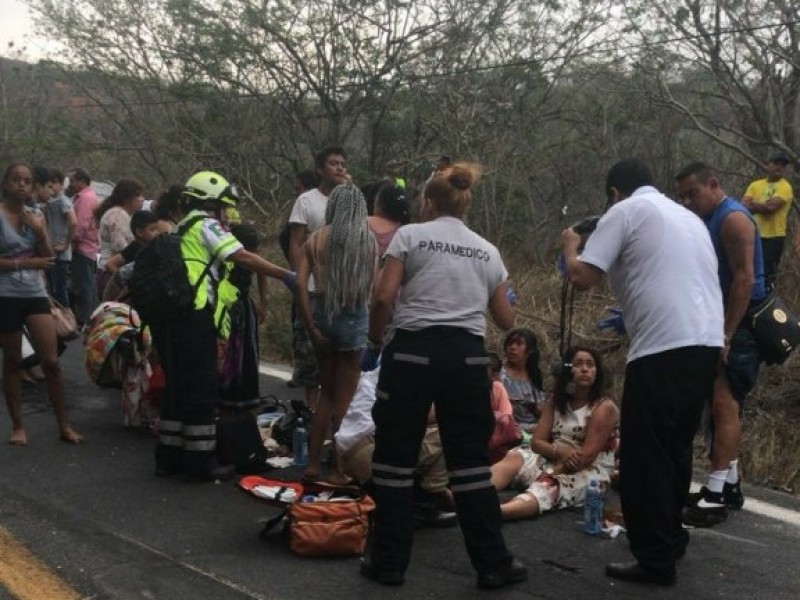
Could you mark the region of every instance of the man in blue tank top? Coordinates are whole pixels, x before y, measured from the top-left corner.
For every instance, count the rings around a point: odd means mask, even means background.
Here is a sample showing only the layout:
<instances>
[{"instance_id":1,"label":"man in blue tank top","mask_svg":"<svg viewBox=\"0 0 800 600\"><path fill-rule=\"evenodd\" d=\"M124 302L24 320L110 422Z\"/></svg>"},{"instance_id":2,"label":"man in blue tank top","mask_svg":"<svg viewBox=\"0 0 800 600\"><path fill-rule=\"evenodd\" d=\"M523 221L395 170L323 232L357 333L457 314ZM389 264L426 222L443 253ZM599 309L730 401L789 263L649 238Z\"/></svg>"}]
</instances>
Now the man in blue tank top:
<instances>
[{"instance_id":1,"label":"man in blue tank top","mask_svg":"<svg viewBox=\"0 0 800 600\"><path fill-rule=\"evenodd\" d=\"M691 162L675 176L678 197L685 206L703 219L707 226L718 258L719 274L725 309L724 349L711 403L713 426L712 465L707 484L699 493L689 495L683 522L698 527L709 527L726 520L729 509L740 509L744 502L740 482L737 457L741 432L740 417L746 396L754 388L761 360L745 315L767 297L762 248L757 226L751 213L741 204L725 194L710 167L703 162Z\"/></svg>"}]
</instances>

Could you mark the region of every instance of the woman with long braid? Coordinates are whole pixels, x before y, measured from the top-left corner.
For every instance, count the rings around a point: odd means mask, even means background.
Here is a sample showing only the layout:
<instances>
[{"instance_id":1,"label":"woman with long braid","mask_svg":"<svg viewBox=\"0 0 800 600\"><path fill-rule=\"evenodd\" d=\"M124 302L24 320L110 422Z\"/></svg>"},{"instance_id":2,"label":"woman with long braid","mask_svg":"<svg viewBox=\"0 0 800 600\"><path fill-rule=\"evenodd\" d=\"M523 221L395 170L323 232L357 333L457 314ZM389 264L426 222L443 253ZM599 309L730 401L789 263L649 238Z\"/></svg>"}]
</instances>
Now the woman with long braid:
<instances>
[{"instance_id":1,"label":"woman with long braid","mask_svg":"<svg viewBox=\"0 0 800 600\"><path fill-rule=\"evenodd\" d=\"M332 190L326 211L325 226L313 233L305 243L297 271L297 290L306 290L309 278L314 277L315 290L310 299L305 293L296 293L298 309L315 347L320 373L321 396L317 411L310 427L309 459L304 478L315 479L319 475L322 447L330 427L335 435L351 401L360 375L359 358L366 343L367 308L376 266L376 241L368 226L366 201L360 190L351 184L342 184ZM334 447L333 473L329 481L336 484L347 483L347 477L340 471Z\"/></svg>"}]
</instances>

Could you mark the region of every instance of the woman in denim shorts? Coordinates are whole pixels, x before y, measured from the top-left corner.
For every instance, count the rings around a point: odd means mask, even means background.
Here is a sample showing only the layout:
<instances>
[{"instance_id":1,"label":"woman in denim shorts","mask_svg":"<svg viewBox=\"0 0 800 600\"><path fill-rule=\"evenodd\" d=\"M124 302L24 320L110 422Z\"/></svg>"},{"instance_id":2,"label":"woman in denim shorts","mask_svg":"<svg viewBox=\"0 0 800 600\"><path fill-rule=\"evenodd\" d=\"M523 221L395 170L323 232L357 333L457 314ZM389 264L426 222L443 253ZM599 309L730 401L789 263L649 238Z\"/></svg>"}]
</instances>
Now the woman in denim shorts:
<instances>
[{"instance_id":1,"label":"woman in denim shorts","mask_svg":"<svg viewBox=\"0 0 800 600\"><path fill-rule=\"evenodd\" d=\"M330 426L333 435L337 431L352 398L360 375L359 359L366 342L367 320L367 307L376 265L376 242L367 224L367 208L363 194L353 184L342 184L332 191L326 210L326 225L312 234L305 244L297 272L297 290L306 290L309 278L313 276L316 289L311 299L304 293L297 293L296 298L300 315L311 337L319 365L321 393L317 411L310 427L308 465L303 478L314 480L319 476L322 448ZM329 479L329 483L342 484L350 482L339 468L334 447L333 473Z\"/></svg>"},{"instance_id":2,"label":"woman in denim shorts","mask_svg":"<svg viewBox=\"0 0 800 600\"><path fill-rule=\"evenodd\" d=\"M21 374L22 370L21 339L23 327L27 328L33 348L40 358L48 391L55 413L61 440L70 443L81 443L83 438L70 426L67 418L64 381L58 358L56 326L51 313L50 304L42 272L54 265L54 255L49 240L43 215L39 210L25 205L33 190L32 170L26 163L12 163L7 169L2 180L2 201L0 205L0 344L3 356L3 388L12 422L11 445L22 446L27 445L27 435L22 421L21 398Z\"/></svg>"}]
</instances>

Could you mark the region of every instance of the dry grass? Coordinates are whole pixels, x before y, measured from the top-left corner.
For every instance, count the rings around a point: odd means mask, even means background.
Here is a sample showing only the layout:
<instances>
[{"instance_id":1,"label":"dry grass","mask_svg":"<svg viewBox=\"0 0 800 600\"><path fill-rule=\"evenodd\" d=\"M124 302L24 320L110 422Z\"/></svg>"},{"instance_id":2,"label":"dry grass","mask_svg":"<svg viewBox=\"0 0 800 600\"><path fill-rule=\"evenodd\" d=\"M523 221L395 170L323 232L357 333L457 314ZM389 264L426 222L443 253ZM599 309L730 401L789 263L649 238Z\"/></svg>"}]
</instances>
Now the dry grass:
<instances>
[{"instance_id":1,"label":"dry grass","mask_svg":"<svg viewBox=\"0 0 800 600\"><path fill-rule=\"evenodd\" d=\"M800 351L781 366L763 367L757 387L748 399L745 414L740 461L743 477L748 481L761 483L797 493L800 489L800 407ZM557 359L559 348L561 279L554 268L532 267L527 264L511 264L512 282L518 294L516 327L528 327L535 331L540 342L542 358L541 365L547 388L551 383L550 366ZM595 322L604 315L605 307L613 305L613 299L607 289L601 287L585 293L576 293L574 299L572 342L594 346L600 350L613 377L616 397L620 396L628 341L611 333L598 331ZM289 325L290 298L280 284L272 283L270 293L270 308L266 326L262 331L262 354L266 360L291 362L291 333ZM779 282L779 293L792 306L800 309L800 267L793 255L787 253ZM501 349L502 333L490 325L487 331L487 347L496 351ZM706 460L699 455L699 467Z\"/></svg>"}]
</instances>

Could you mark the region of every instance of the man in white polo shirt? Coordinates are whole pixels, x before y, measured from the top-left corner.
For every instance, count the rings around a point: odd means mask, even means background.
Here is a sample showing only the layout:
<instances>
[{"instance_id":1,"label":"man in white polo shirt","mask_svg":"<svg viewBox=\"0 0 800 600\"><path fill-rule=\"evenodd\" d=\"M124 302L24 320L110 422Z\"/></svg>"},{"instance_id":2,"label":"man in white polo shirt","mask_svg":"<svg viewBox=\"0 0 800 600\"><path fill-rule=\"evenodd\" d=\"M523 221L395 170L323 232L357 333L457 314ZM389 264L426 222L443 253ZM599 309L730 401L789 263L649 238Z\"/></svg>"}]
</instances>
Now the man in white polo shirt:
<instances>
[{"instance_id":1,"label":"man in white polo shirt","mask_svg":"<svg viewBox=\"0 0 800 600\"><path fill-rule=\"evenodd\" d=\"M717 258L705 224L695 215L653 188L651 172L641 161L630 159L616 163L607 174L606 193L614 204L601 219L579 256L580 236L569 228L562 233L568 275L575 288L587 289L601 282L606 274L612 291L622 308L630 341L621 410L620 488L622 507L634 562L607 564L606 575L619 579L659 585L673 585L676 580L675 560L684 554L689 535L682 527L682 508L691 481L692 443L705 401L710 396L723 343L723 302L717 274Z\"/></svg>"}]
</instances>

